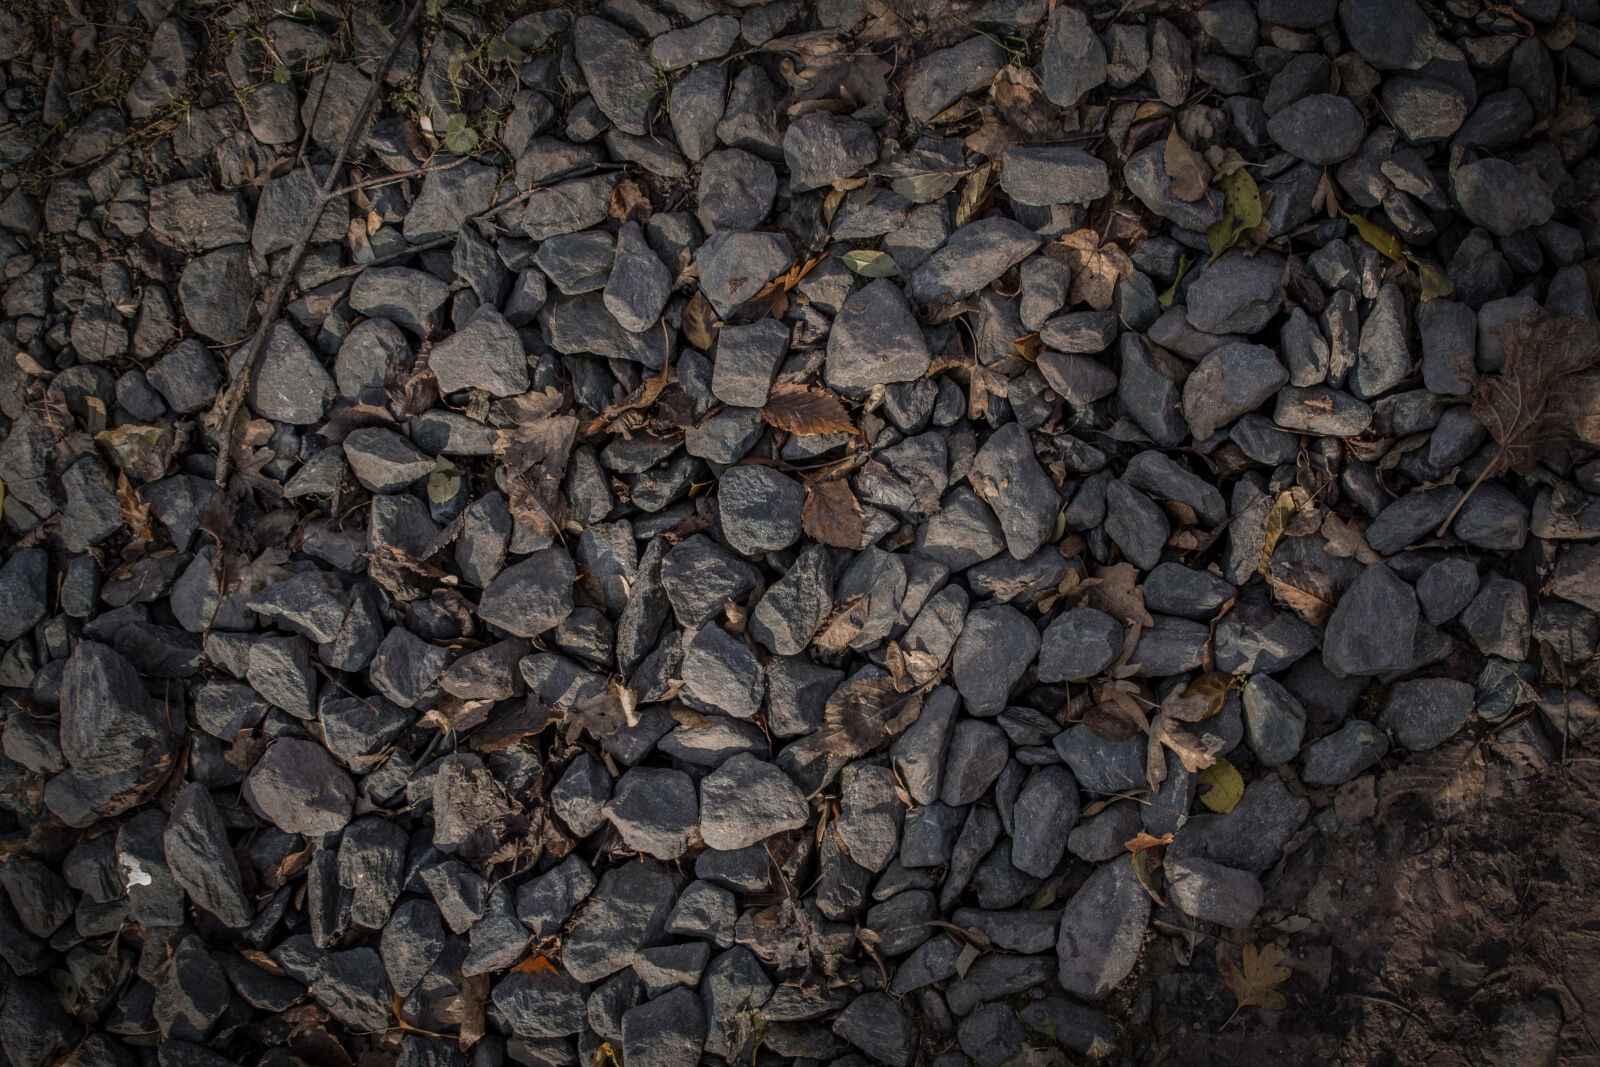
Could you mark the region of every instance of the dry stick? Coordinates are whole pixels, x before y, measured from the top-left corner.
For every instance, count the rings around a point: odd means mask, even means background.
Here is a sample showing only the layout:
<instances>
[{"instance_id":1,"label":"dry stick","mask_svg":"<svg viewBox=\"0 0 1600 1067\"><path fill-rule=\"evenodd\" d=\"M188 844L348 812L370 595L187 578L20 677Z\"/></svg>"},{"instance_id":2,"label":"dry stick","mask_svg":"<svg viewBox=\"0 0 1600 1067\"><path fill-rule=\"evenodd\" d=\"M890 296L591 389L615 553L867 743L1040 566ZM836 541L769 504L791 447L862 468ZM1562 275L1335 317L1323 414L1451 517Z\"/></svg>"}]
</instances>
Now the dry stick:
<instances>
[{"instance_id":1,"label":"dry stick","mask_svg":"<svg viewBox=\"0 0 1600 1067\"><path fill-rule=\"evenodd\" d=\"M267 302L262 319L246 350L233 382L217 407L221 433L215 481L219 487L224 486L230 473L240 430L239 412L248 383L254 378L264 351L266 336L280 313L291 281L310 244L324 209L340 189L339 176L352 146L363 128L382 89L382 79L427 5L427 0L415 0L395 35L395 39L372 75L369 90L357 111L320 188L308 219L285 261Z\"/></svg>"}]
</instances>

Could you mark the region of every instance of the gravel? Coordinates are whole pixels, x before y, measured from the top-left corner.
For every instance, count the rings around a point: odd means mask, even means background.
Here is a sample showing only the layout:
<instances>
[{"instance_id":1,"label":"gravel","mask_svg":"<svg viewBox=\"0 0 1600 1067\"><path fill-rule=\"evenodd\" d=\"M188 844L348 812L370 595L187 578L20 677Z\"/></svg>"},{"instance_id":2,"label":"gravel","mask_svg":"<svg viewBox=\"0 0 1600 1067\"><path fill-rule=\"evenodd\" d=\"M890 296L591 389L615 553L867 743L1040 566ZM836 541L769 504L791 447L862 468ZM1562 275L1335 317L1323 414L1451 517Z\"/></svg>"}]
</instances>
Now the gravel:
<instances>
[{"instance_id":1,"label":"gravel","mask_svg":"<svg viewBox=\"0 0 1600 1067\"><path fill-rule=\"evenodd\" d=\"M79 64L30 15L0 15L0 342L0 515L0 839L1 1052L9 1063L128 1062L159 1042L163 1061L256 1063L263 1040L313 1060L380 1056L427 1062L1033 1062L1049 1041L1093 1061L1130 1057L1128 995L1147 935L1199 924L1300 951L1316 933L1318 861L1341 834L1382 834L1390 786L1488 721L1483 756L1532 777L1563 757L1594 714L1579 686L1600 642L1600 474L1592 367L1564 373L1534 456L1502 459L1492 392L1531 360L1509 325L1549 315L1594 322L1586 278L1594 146L1579 112L1600 71L1592 5L1529 0L1512 15L1333 0L1218 0L1188 12L996 3L966 14L857 5L616 3L583 14L426 11L417 27L360 10L343 23L319 8L238 26L238 12L144 11L80 27ZM1157 710L1198 679L1229 683L1217 714L1190 723ZM113 46L128 77L91 104L92 58ZM1244 175L1264 197L1262 225L1232 233L1238 218ZM1163 748L1118 711L1124 698L1175 732ZM1241 777L1236 804L1202 770L1216 756ZM339 152L375 77L374 111ZM1129 862L1139 832L1171 841Z\"/></svg>"}]
</instances>

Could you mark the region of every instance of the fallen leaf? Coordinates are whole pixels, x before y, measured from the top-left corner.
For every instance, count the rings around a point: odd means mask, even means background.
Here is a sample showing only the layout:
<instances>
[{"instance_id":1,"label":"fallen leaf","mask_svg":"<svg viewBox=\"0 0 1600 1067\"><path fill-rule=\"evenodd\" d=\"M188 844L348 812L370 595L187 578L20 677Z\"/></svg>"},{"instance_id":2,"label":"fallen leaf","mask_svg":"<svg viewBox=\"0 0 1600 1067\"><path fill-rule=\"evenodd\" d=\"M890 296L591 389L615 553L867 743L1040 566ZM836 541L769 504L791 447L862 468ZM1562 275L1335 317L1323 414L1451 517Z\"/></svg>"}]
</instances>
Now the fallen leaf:
<instances>
[{"instance_id":1,"label":"fallen leaf","mask_svg":"<svg viewBox=\"0 0 1600 1067\"><path fill-rule=\"evenodd\" d=\"M436 505L445 505L454 499L459 491L462 483L462 475L450 461L442 457L437 457L434 469L430 474L427 483L427 492L429 500Z\"/></svg>"},{"instance_id":2,"label":"fallen leaf","mask_svg":"<svg viewBox=\"0 0 1600 1067\"><path fill-rule=\"evenodd\" d=\"M1099 738L1113 743L1127 740L1141 733L1140 727L1112 707L1096 704L1085 712L1081 723Z\"/></svg>"},{"instance_id":3,"label":"fallen leaf","mask_svg":"<svg viewBox=\"0 0 1600 1067\"><path fill-rule=\"evenodd\" d=\"M160 479L165 473L171 457L175 451L181 452L188 434L175 426L149 426L125 424L100 431L94 435L94 441L109 452L112 461L118 468L145 482Z\"/></svg>"},{"instance_id":4,"label":"fallen leaf","mask_svg":"<svg viewBox=\"0 0 1600 1067\"><path fill-rule=\"evenodd\" d=\"M513 968L512 971L534 974L540 973L559 974L559 969L545 956L531 954Z\"/></svg>"},{"instance_id":5,"label":"fallen leaf","mask_svg":"<svg viewBox=\"0 0 1600 1067\"><path fill-rule=\"evenodd\" d=\"M1175 122L1169 131L1164 147L1163 162L1174 195L1185 201L1196 201L1207 195L1208 187L1212 174L1210 164L1182 137Z\"/></svg>"},{"instance_id":6,"label":"fallen leaf","mask_svg":"<svg viewBox=\"0 0 1600 1067\"><path fill-rule=\"evenodd\" d=\"M1244 946L1242 954L1242 968L1236 967L1229 961L1219 960L1218 966L1226 984L1237 1000L1237 1006L1224 1027L1245 1007L1259 1007L1272 1011L1282 1011L1286 1006L1285 997L1275 987L1292 977L1292 971L1284 966L1285 954L1275 945L1269 944L1259 950L1253 945Z\"/></svg>"},{"instance_id":7,"label":"fallen leaf","mask_svg":"<svg viewBox=\"0 0 1600 1067\"><path fill-rule=\"evenodd\" d=\"M1116 284L1121 277L1133 273L1134 267L1130 258L1119 246L1110 242L1103 243L1094 229L1083 228L1061 237L1052 248L1055 255L1071 268L1070 303L1086 303L1096 310L1104 311L1112 306Z\"/></svg>"},{"instance_id":8,"label":"fallen leaf","mask_svg":"<svg viewBox=\"0 0 1600 1067\"><path fill-rule=\"evenodd\" d=\"M1489 478L1510 468L1526 475L1538 461L1564 449L1573 437L1576 421L1582 414L1564 405L1566 379L1600 363L1600 326L1578 316L1548 316L1514 322L1498 330L1507 356L1501 372L1480 379L1473 391L1472 412L1502 449L1487 469Z\"/></svg>"},{"instance_id":9,"label":"fallen leaf","mask_svg":"<svg viewBox=\"0 0 1600 1067\"><path fill-rule=\"evenodd\" d=\"M703 351L710 351L721 325L711 304L701 291L697 290L685 307L681 320L681 329L686 339L695 347Z\"/></svg>"},{"instance_id":10,"label":"fallen leaf","mask_svg":"<svg viewBox=\"0 0 1600 1067\"><path fill-rule=\"evenodd\" d=\"M1301 561L1285 561L1274 563L1266 573L1267 584L1277 599L1309 624L1319 627L1325 625L1337 604L1340 592L1336 579L1323 568Z\"/></svg>"},{"instance_id":11,"label":"fallen leaf","mask_svg":"<svg viewBox=\"0 0 1600 1067\"><path fill-rule=\"evenodd\" d=\"M887 674L857 679L841 687L830 696L824 709L823 723L817 732L820 736L819 743L824 751L847 758L864 755L911 726L920 714L924 692L922 688L901 693Z\"/></svg>"},{"instance_id":12,"label":"fallen leaf","mask_svg":"<svg viewBox=\"0 0 1600 1067\"><path fill-rule=\"evenodd\" d=\"M631 179L624 179L615 186L608 201L608 218L617 221L633 221L642 225L649 219L652 209L647 193L637 182Z\"/></svg>"},{"instance_id":13,"label":"fallen leaf","mask_svg":"<svg viewBox=\"0 0 1600 1067\"><path fill-rule=\"evenodd\" d=\"M1224 193L1223 217L1207 228L1207 239L1213 261L1244 233L1260 225L1263 220L1263 207L1259 188L1247 168L1241 167L1215 179L1214 185Z\"/></svg>"},{"instance_id":14,"label":"fallen leaf","mask_svg":"<svg viewBox=\"0 0 1600 1067\"><path fill-rule=\"evenodd\" d=\"M846 252L840 257L846 266L856 274L870 278L877 278L898 275L902 272L894 259L884 251L859 249Z\"/></svg>"},{"instance_id":15,"label":"fallen leaf","mask_svg":"<svg viewBox=\"0 0 1600 1067\"><path fill-rule=\"evenodd\" d=\"M1391 261L1399 262L1405 260L1406 254L1404 246L1397 236L1360 215L1352 214L1350 218L1361 238Z\"/></svg>"},{"instance_id":16,"label":"fallen leaf","mask_svg":"<svg viewBox=\"0 0 1600 1067\"><path fill-rule=\"evenodd\" d=\"M1165 833L1158 838L1144 830L1140 830L1135 837L1124 843L1126 849L1135 854L1150 849L1169 845L1173 842L1174 836L1171 832Z\"/></svg>"},{"instance_id":17,"label":"fallen leaf","mask_svg":"<svg viewBox=\"0 0 1600 1067\"><path fill-rule=\"evenodd\" d=\"M802 527L807 536L828 545L859 551L865 532L864 517L860 504L845 478L837 478L812 485L802 508Z\"/></svg>"},{"instance_id":18,"label":"fallen leaf","mask_svg":"<svg viewBox=\"0 0 1600 1067\"><path fill-rule=\"evenodd\" d=\"M115 496L123 520L129 527L135 540L148 541L154 539L150 508L139 496L129 480L125 471L118 470Z\"/></svg>"},{"instance_id":19,"label":"fallen leaf","mask_svg":"<svg viewBox=\"0 0 1600 1067\"><path fill-rule=\"evenodd\" d=\"M486 1034L485 1007L490 991L490 976L485 973L462 978L458 986L459 992L438 1002L433 1009L434 1015L441 1020L458 1027L458 1042L460 1049L470 1049Z\"/></svg>"},{"instance_id":20,"label":"fallen leaf","mask_svg":"<svg viewBox=\"0 0 1600 1067\"><path fill-rule=\"evenodd\" d=\"M1341 558L1354 558L1359 562L1366 564L1382 562L1382 558L1366 542L1362 528L1342 519L1330 511L1324 519L1320 532L1325 541L1325 548L1331 555Z\"/></svg>"},{"instance_id":21,"label":"fallen leaf","mask_svg":"<svg viewBox=\"0 0 1600 1067\"><path fill-rule=\"evenodd\" d=\"M1454 283L1442 269L1431 263L1414 259L1413 263L1417 267L1419 274L1421 300L1445 299L1455 295Z\"/></svg>"},{"instance_id":22,"label":"fallen leaf","mask_svg":"<svg viewBox=\"0 0 1600 1067\"><path fill-rule=\"evenodd\" d=\"M954 225L958 229L968 224L976 214L987 193L989 178L993 168L993 163L987 163L981 166L966 179L958 204Z\"/></svg>"},{"instance_id":23,"label":"fallen leaf","mask_svg":"<svg viewBox=\"0 0 1600 1067\"><path fill-rule=\"evenodd\" d=\"M793 434L808 435L838 433L855 433L856 429L839 396L826 389L788 382L775 385L770 391L767 403L761 410L762 417L770 425Z\"/></svg>"},{"instance_id":24,"label":"fallen leaf","mask_svg":"<svg viewBox=\"0 0 1600 1067\"><path fill-rule=\"evenodd\" d=\"M1178 289L1192 261L1190 256L1185 254L1180 256L1176 273L1172 282L1157 298L1160 305L1165 308L1170 308L1175 298Z\"/></svg>"},{"instance_id":25,"label":"fallen leaf","mask_svg":"<svg viewBox=\"0 0 1600 1067\"><path fill-rule=\"evenodd\" d=\"M1197 776L1198 797L1209 810L1221 814L1231 812L1243 797L1245 786L1239 771L1225 758L1219 757L1212 765L1201 770Z\"/></svg>"},{"instance_id":26,"label":"fallen leaf","mask_svg":"<svg viewBox=\"0 0 1600 1067\"><path fill-rule=\"evenodd\" d=\"M858 592L835 606L819 628L811 646L821 655L830 656L844 652L860 633L866 622L870 605L867 594Z\"/></svg>"},{"instance_id":27,"label":"fallen leaf","mask_svg":"<svg viewBox=\"0 0 1600 1067\"><path fill-rule=\"evenodd\" d=\"M1263 537L1263 546L1257 569L1258 573L1265 574L1268 570L1274 551L1286 528L1298 509L1298 504L1294 494L1290 491L1285 491L1278 494L1267 514Z\"/></svg>"},{"instance_id":28,"label":"fallen leaf","mask_svg":"<svg viewBox=\"0 0 1600 1067\"><path fill-rule=\"evenodd\" d=\"M1146 627L1154 626L1154 619L1145 607L1138 569L1128 562L1122 562L1108 567L1096 567L1092 584L1086 582L1080 583L1079 588L1085 589L1085 596L1089 604L1129 625L1136 623Z\"/></svg>"}]
</instances>

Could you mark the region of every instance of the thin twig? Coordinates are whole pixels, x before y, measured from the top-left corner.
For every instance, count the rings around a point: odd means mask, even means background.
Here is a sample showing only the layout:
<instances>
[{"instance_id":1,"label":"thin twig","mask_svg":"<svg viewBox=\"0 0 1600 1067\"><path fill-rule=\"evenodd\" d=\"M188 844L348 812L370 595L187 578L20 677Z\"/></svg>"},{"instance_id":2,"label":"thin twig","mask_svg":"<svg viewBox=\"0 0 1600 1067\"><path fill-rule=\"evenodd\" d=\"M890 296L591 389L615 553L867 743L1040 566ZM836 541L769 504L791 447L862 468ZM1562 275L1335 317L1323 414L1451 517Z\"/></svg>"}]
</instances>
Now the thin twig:
<instances>
[{"instance_id":1,"label":"thin twig","mask_svg":"<svg viewBox=\"0 0 1600 1067\"><path fill-rule=\"evenodd\" d=\"M336 194L340 173L382 90L382 79L426 7L427 0L414 0L390 47L372 75L369 90L352 119L351 124L319 189L316 201L273 286L258 327L238 365L235 379L215 409L221 437L217 459L215 482L220 487L225 485L232 468L240 430L239 414L248 384L254 378L264 351L267 334L279 315L290 285L315 233L324 209Z\"/></svg>"},{"instance_id":2,"label":"thin twig","mask_svg":"<svg viewBox=\"0 0 1600 1067\"><path fill-rule=\"evenodd\" d=\"M1436 537L1444 537L1450 526L1474 491L1479 487L1496 467L1504 451L1503 446L1496 455L1483 469L1449 513L1436 532Z\"/></svg>"}]
</instances>

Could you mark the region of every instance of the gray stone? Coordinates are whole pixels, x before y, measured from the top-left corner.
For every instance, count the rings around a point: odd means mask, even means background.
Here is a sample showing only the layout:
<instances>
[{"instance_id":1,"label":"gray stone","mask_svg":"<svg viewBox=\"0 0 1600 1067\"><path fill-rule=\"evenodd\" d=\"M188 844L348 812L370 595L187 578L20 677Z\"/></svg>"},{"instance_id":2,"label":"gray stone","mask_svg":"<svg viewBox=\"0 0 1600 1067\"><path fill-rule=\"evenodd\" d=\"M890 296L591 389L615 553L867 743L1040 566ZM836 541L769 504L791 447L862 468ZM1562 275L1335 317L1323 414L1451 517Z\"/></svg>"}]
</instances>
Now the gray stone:
<instances>
[{"instance_id":1,"label":"gray stone","mask_svg":"<svg viewBox=\"0 0 1600 1067\"><path fill-rule=\"evenodd\" d=\"M561 962L569 974L583 982L596 982L630 965L637 950L658 941L675 900L676 877L658 864L649 860L610 868L602 876L593 894L585 901L569 930Z\"/></svg>"},{"instance_id":2,"label":"gray stone","mask_svg":"<svg viewBox=\"0 0 1600 1067\"><path fill-rule=\"evenodd\" d=\"M777 174L771 163L739 148L710 152L705 156L697 188L695 217L708 234L720 230L748 230L759 226L765 219L772 206L777 190ZM674 89L674 100L681 91L681 84Z\"/></svg>"},{"instance_id":3,"label":"gray stone","mask_svg":"<svg viewBox=\"0 0 1600 1067\"><path fill-rule=\"evenodd\" d=\"M790 172L790 188L798 193L831 185L834 181L852 176L876 160L879 153L877 137L869 126L859 120L822 111L811 111L790 122L783 138L783 155Z\"/></svg>"},{"instance_id":4,"label":"gray stone","mask_svg":"<svg viewBox=\"0 0 1600 1067\"><path fill-rule=\"evenodd\" d=\"M245 782L244 795L254 808L282 831L316 837L339 831L347 824L354 802L355 790L349 777L318 744L302 739L281 738L271 744L252 769Z\"/></svg>"},{"instance_id":5,"label":"gray stone","mask_svg":"<svg viewBox=\"0 0 1600 1067\"><path fill-rule=\"evenodd\" d=\"M1327 666L1336 675L1375 675L1401 669L1409 664L1419 614L1414 591L1386 565L1380 563L1367 566L1341 597L1326 627L1322 654Z\"/></svg>"},{"instance_id":6,"label":"gray stone","mask_svg":"<svg viewBox=\"0 0 1600 1067\"><path fill-rule=\"evenodd\" d=\"M251 385L249 397L251 407L264 418L297 425L313 424L321 420L336 391L332 378L312 353L310 348L288 323L280 321L273 324L269 330L261 360Z\"/></svg>"},{"instance_id":7,"label":"gray stone","mask_svg":"<svg viewBox=\"0 0 1600 1067\"><path fill-rule=\"evenodd\" d=\"M631 1067L690 1067L701 1062L706 1036L706 1022L701 1002L690 989L679 986L646 1003L628 1009L622 1016L622 1055Z\"/></svg>"},{"instance_id":8,"label":"gray stone","mask_svg":"<svg viewBox=\"0 0 1600 1067\"><path fill-rule=\"evenodd\" d=\"M789 268L794 258L792 246L782 234L766 232L719 231L701 245L697 257L702 291L720 317L728 317L737 306L752 298L768 282Z\"/></svg>"},{"instance_id":9,"label":"gray stone","mask_svg":"<svg viewBox=\"0 0 1600 1067\"><path fill-rule=\"evenodd\" d=\"M1082 11L1069 7L1060 7L1051 13L1039 63L1040 79L1046 96L1053 103L1064 108L1074 107L1087 94L1105 82L1107 75L1106 50Z\"/></svg>"},{"instance_id":10,"label":"gray stone","mask_svg":"<svg viewBox=\"0 0 1600 1067\"><path fill-rule=\"evenodd\" d=\"M840 812L833 828L852 861L870 871L881 872L894 856L899 846L899 832L905 815L905 806L898 797L893 772L885 765L856 762L845 768L840 777Z\"/></svg>"},{"instance_id":11,"label":"gray stone","mask_svg":"<svg viewBox=\"0 0 1600 1067\"><path fill-rule=\"evenodd\" d=\"M1162 509L1147 496L1128 486L1125 481L1118 479L1109 483L1106 490L1105 533L1134 565L1142 570L1152 569L1160 560L1160 555L1170 533L1170 526Z\"/></svg>"},{"instance_id":12,"label":"gray stone","mask_svg":"<svg viewBox=\"0 0 1600 1067\"><path fill-rule=\"evenodd\" d=\"M1039 238L1020 224L1008 218L997 216L974 221L955 231L943 245L912 272L909 281L909 294L919 303L930 304L939 299L959 300L980 290L1035 251L1040 245Z\"/></svg>"},{"instance_id":13,"label":"gray stone","mask_svg":"<svg viewBox=\"0 0 1600 1067\"><path fill-rule=\"evenodd\" d=\"M908 1067L917 1046L917 1028L888 994L874 991L860 994L832 1021L832 1030L872 1058L897 1067Z\"/></svg>"},{"instance_id":14,"label":"gray stone","mask_svg":"<svg viewBox=\"0 0 1600 1067\"><path fill-rule=\"evenodd\" d=\"M1187 293L1187 319L1195 328L1213 334L1236 333L1253 333L1265 327L1282 306L1281 284L1285 265L1282 257L1274 253L1262 252L1250 258L1237 251L1231 251L1216 260L1189 287Z\"/></svg>"},{"instance_id":15,"label":"gray stone","mask_svg":"<svg viewBox=\"0 0 1600 1067\"><path fill-rule=\"evenodd\" d=\"M1114 618L1094 608L1073 608L1058 616L1045 630L1039 653L1038 677L1041 682L1081 681L1098 675L1108 667L1121 652L1124 639L1123 627Z\"/></svg>"},{"instance_id":16,"label":"gray stone","mask_svg":"<svg viewBox=\"0 0 1600 1067\"><path fill-rule=\"evenodd\" d=\"M1038 877L1047 877L1053 873L1066 849L1069 835L1077 821L1079 808L1077 782L1064 767L1048 766L1039 769L1024 784L1017 796L1013 818L1012 864L1019 870Z\"/></svg>"},{"instance_id":17,"label":"gray stone","mask_svg":"<svg viewBox=\"0 0 1600 1067\"><path fill-rule=\"evenodd\" d=\"M1376 763L1388 752L1388 741L1382 732L1370 723L1353 719L1333 733L1307 746L1302 761L1301 779L1305 784L1317 787L1342 785Z\"/></svg>"},{"instance_id":18,"label":"gray stone","mask_svg":"<svg viewBox=\"0 0 1600 1067\"><path fill-rule=\"evenodd\" d=\"M1006 60L1003 52L993 39L987 36L974 36L952 47L930 52L917 61L903 89L902 97L907 116L917 123L926 123L964 96L985 89Z\"/></svg>"},{"instance_id":19,"label":"gray stone","mask_svg":"<svg viewBox=\"0 0 1600 1067\"><path fill-rule=\"evenodd\" d=\"M1264 901L1264 894L1259 880L1251 872L1233 869L1203 858L1172 858L1164 867L1174 903L1184 912L1201 921L1233 929L1249 928Z\"/></svg>"},{"instance_id":20,"label":"gray stone","mask_svg":"<svg viewBox=\"0 0 1600 1067\"><path fill-rule=\"evenodd\" d=\"M559 623L572 612L572 588L576 575L572 561L563 549L556 547L535 552L527 558L502 570L483 592L479 606L479 616L486 622L518 637L535 637Z\"/></svg>"},{"instance_id":21,"label":"gray stone","mask_svg":"<svg viewBox=\"0 0 1600 1067\"><path fill-rule=\"evenodd\" d=\"M710 848L727 851L753 845L773 835L805 825L809 810L803 794L788 776L771 764L765 763L741 752L725 762L701 782L701 833Z\"/></svg>"},{"instance_id":22,"label":"gray stone","mask_svg":"<svg viewBox=\"0 0 1600 1067\"><path fill-rule=\"evenodd\" d=\"M952 681L961 694L969 713L984 716L994 715L1004 708L1010 689L1023 675L1039 649L1039 634L1033 624L1016 609L1008 605L997 605L971 612L968 616L960 637L956 642L951 661Z\"/></svg>"},{"instance_id":23,"label":"gray stone","mask_svg":"<svg viewBox=\"0 0 1600 1067\"><path fill-rule=\"evenodd\" d=\"M1272 115L1267 122L1267 131L1272 140L1291 155L1318 166L1330 166L1350 157L1360 148L1365 132L1365 124L1360 113L1349 99L1327 93L1319 93L1300 98Z\"/></svg>"},{"instance_id":24,"label":"gray stone","mask_svg":"<svg viewBox=\"0 0 1600 1067\"><path fill-rule=\"evenodd\" d=\"M198 782L189 784L176 798L163 837L163 845L168 866L174 879L182 886L195 904L232 929L248 926L254 914L245 896L241 876L220 815L210 793Z\"/></svg>"},{"instance_id":25,"label":"gray stone","mask_svg":"<svg viewBox=\"0 0 1600 1067\"><path fill-rule=\"evenodd\" d=\"M1001 187L1015 203L1033 206L1046 206L1059 203L1089 204L1109 193L1109 172L1104 162L1079 149L1062 147L1016 147L1004 151Z\"/></svg>"},{"instance_id":26,"label":"gray stone","mask_svg":"<svg viewBox=\"0 0 1600 1067\"><path fill-rule=\"evenodd\" d=\"M1379 727L1393 731L1398 742L1411 751L1426 751L1443 743L1464 726L1474 706L1475 690L1471 684L1444 678L1406 680L1393 686L1376 723Z\"/></svg>"},{"instance_id":27,"label":"gray stone","mask_svg":"<svg viewBox=\"0 0 1600 1067\"><path fill-rule=\"evenodd\" d=\"M787 327L771 318L763 318L753 323L723 326L719 332L716 343L711 388L713 395L725 404L758 409L767 403L773 378L788 349L790 333Z\"/></svg>"},{"instance_id":28,"label":"gray stone","mask_svg":"<svg viewBox=\"0 0 1600 1067\"><path fill-rule=\"evenodd\" d=\"M795 563L786 574L768 589L757 604L747 624L747 633L771 651L782 656L793 656L803 652L832 608L833 567L826 548L819 544L808 544L801 552Z\"/></svg>"},{"instance_id":29,"label":"gray stone","mask_svg":"<svg viewBox=\"0 0 1600 1067\"><path fill-rule=\"evenodd\" d=\"M1267 674L1257 674L1252 676L1242 695L1246 733L1251 749L1263 766L1274 767L1288 762L1298 756L1306 725L1305 710L1294 696Z\"/></svg>"},{"instance_id":30,"label":"gray stone","mask_svg":"<svg viewBox=\"0 0 1600 1067\"><path fill-rule=\"evenodd\" d=\"M604 806L605 817L614 825L628 848L665 860L676 859L688 849L695 837L699 816L694 784L688 775L679 770L635 767L629 769L618 779L614 793Z\"/></svg>"},{"instance_id":31,"label":"gray stone","mask_svg":"<svg viewBox=\"0 0 1600 1067\"><path fill-rule=\"evenodd\" d=\"M418 337L427 337L438 324L438 310L448 298L449 290L445 283L426 272L402 267L369 267L360 274L350 289L349 300L352 309L366 316L386 318Z\"/></svg>"},{"instance_id":32,"label":"gray stone","mask_svg":"<svg viewBox=\"0 0 1600 1067\"><path fill-rule=\"evenodd\" d=\"M575 58L600 110L622 132L641 136L647 133L655 70L650 60L632 36L615 24L594 16L584 16L577 19L571 32Z\"/></svg>"},{"instance_id":33,"label":"gray stone","mask_svg":"<svg viewBox=\"0 0 1600 1067\"><path fill-rule=\"evenodd\" d=\"M833 324L827 344L826 381L837 388L866 389L881 383L919 380L926 372L931 360L926 340L899 287L885 277L870 282L847 299Z\"/></svg>"},{"instance_id":34,"label":"gray stone","mask_svg":"<svg viewBox=\"0 0 1600 1067\"><path fill-rule=\"evenodd\" d=\"M685 694L694 701L741 719L751 719L760 710L766 687L760 663L747 646L713 623L706 623L686 644L682 668Z\"/></svg>"},{"instance_id":35,"label":"gray stone","mask_svg":"<svg viewBox=\"0 0 1600 1067\"><path fill-rule=\"evenodd\" d=\"M1548 223L1554 212L1554 205L1544 181L1534 173L1526 173L1505 160L1490 157L1457 167L1451 170L1451 192L1462 213L1470 220L1500 237L1507 237L1524 229Z\"/></svg>"},{"instance_id":36,"label":"gray stone","mask_svg":"<svg viewBox=\"0 0 1600 1067\"><path fill-rule=\"evenodd\" d=\"M1032 555L1051 534L1060 506L1055 488L1035 457L1032 441L1022 425L1012 422L995 431L975 455L969 478L974 489L996 514L1006 537L1008 551L1015 559L1024 559Z\"/></svg>"},{"instance_id":37,"label":"gray stone","mask_svg":"<svg viewBox=\"0 0 1600 1067\"><path fill-rule=\"evenodd\" d=\"M1061 985L1070 993L1092 1000L1104 999L1134 969L1151 913L1151 901L1129 863L1113 861L1099 866L1069 900L1064 910L1057 944Z\"/></svg>"},{"instance_id":38,"label":"gray stone","mask_svg":"<svg viewBox=\"0 0 1600 1067\"><path fill-rule=\"evenodd\" d=\"M758 465L745 465L731 468L725 472L718 486L719 511L723 533L730 548L745 555L783 549L796 542L801 535L801 510L807 493L801 485L772 468Z\"/></svg>"},{"instance_id":39,"label":"gray stone","mask_svg":"<svg viewBox=\"0 0 1600 1067\"><path fill-rule=\"evenodd\" d=\"M1391 389L1412 373L1412 359L1406 337L1405 300L1397 285L1390 283L1381 288L1366 319L1362 324L1356 365L1348 380L1349 389L1359 398L1369 400Z\"/></svg>"}]
</instances>

